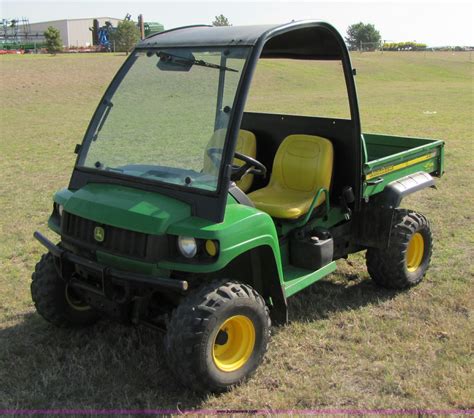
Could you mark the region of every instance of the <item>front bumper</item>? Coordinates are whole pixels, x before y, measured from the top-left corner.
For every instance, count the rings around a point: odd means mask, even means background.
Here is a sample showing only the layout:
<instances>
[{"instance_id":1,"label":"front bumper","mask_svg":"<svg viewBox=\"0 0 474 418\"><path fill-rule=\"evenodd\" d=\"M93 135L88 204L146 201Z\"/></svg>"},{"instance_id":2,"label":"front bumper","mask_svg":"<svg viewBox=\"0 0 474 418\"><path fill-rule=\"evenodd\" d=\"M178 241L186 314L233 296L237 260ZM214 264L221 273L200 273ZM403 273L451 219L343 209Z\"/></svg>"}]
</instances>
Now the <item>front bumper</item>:
<instances>
[{"instance_id":1,"label":"front bumper","mask_svg":"<svg viewBox=\"0 0 474 418\"><path fill-rule=\"evenodd\" d=\"M34 236L55 258L57 268L59 275L72 286L110 298L110 293L107 291L115 286L135 287L140 286L150 287L158 290L165 290L179 292L185 292L189 288L188 281L150 276L116 269L110 267L77 255L54 244L38 231L35 231ZM97 287L80 280L74 273L74 265L80 266L100 278L101 285Z\"/></svg>"}]
</instances>

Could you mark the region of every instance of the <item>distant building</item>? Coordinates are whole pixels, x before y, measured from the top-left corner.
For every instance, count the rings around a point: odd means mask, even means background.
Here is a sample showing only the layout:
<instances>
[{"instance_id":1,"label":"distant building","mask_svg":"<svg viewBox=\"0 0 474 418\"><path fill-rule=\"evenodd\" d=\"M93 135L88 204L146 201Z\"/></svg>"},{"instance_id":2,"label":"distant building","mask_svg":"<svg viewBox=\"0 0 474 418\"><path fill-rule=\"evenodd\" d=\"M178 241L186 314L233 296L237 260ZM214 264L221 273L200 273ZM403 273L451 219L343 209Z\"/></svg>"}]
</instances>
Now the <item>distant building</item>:
<instances>
[{"instance_id":1,"label":"distant building","mask_svg":"<svg viewBox=\"0 0 474 418\"><path fill-rule=\"evenodd\" d=\"M115 28L122 19L107 17L100 17L98 18L68 19L34 23L29 24L28 32L32 35L40 34L40 39L44 39L42 36L43 32L50 26L54 27L60 31L63 46L68 47L88 47L93 45L92 31L88 28L92 28L94 19L99 20L99 26L104 26L107 21L111 23Z\"/></svg>"}]
</instances>

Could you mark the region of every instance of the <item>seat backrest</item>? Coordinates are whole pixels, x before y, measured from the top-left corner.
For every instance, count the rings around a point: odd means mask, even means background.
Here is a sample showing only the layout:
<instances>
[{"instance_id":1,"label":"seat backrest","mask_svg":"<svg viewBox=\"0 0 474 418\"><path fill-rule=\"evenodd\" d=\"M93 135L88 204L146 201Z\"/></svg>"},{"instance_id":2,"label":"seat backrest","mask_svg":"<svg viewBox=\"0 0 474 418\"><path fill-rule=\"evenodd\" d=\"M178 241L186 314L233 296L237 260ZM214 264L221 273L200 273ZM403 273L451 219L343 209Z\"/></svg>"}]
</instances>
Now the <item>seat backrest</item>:
<instances>
[{"instance_id":1,"label":"seat backrest","mask_svg":"<svg viewBox=\"0 0 474 418\"><path fill-rule=\"evenodd\" d=\"M236 151L255 159L256 157L256 137L252 132L240 129L235 150ZM213 134L207 146L206 150L213 147L218 146L224 142L222 137L227 132L223 129L218 129ZM253 174L248 174L235 184L244 192L247 192L253 184ZM213 172L216 170L209 156L205 152L204 161L204 165L203 172ZM233 164L240 166L244 164L241 160L234 159Z\"/></svg>"},{"instance_id":2,"label":"seat backrest","mask_svg":"<svg viewBox=\"0 0 474 418\"><path fill-rule=\"evenodd\" d=\"M286 137L279 147L274 160L272 173L269 186L306 194L314 195L319 188L323 187L329 190L331 181L333 167L334 153L332 144L328 139L317 136L300 134L294 134Z\"/></svg>"}]
</instances>

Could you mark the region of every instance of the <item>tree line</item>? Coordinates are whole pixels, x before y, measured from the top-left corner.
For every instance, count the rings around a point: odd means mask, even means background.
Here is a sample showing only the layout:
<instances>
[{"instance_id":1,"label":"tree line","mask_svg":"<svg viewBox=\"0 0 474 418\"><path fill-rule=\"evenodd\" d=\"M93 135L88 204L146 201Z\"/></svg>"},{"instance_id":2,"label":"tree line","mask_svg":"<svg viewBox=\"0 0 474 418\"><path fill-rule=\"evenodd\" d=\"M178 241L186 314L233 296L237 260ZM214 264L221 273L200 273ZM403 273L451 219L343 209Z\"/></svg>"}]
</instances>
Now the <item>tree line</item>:
<instances>
[{"instance_id":1,"label":"tree line","mask_svg":"<svg viewBox=\"0 0 474 418\"><path fill-rule=\"evenodd\" d=\"M382 42L382 38L380 33L373 24L360 22L349 26L347 30L345 40L350 50L364 50L368 51L381 49L391 51L421 51L426 50L427 45L423 43L411 42ZM136 43L140 38L139 30L135 23L131 21L123 21L118 24L116 29L111 36L115 46L115 50L127 52L131 50ZM47 52L54 53L61 51L63 47L59 31L53 27L49 27L44 33ZM212 23L213 26L231 26L229 19L222 14L215 17Z\"/></svg>"},{"instance_id":2,"label":"tree line","mask_svg":"<svg viewBox=\"0 0 474 418\"><path fill-rule=\"evenodd\" d=\"M426 50L427 46L427 45L423 43L409 42L397 42L393 43L384 43L382 44L382 48L383 50L394 51L421 51Z\"/></svg>"}]
</instances>

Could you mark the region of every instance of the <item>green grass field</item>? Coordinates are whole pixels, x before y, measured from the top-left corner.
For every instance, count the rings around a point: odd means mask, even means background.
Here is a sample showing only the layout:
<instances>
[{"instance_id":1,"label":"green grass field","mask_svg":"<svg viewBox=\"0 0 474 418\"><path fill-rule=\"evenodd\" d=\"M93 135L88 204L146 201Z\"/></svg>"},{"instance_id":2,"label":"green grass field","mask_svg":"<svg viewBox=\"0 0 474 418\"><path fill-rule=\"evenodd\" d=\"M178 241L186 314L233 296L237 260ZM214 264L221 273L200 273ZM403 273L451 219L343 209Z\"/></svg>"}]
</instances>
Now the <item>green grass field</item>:
<instances>
[{"instance_id":1,"label":"green grass field","mask_svg":"<svg viewBox=\"0 0 474 418\"><path fill-rule=\"evenodd\" d=\"M52 207L52 193L67 184L75 158L73 153L102 94L125 57L118 55L1 56L0 60L2 112L0 130L0 408L258 408L263 409L306 408L474 408L474 285L473 173L474 90L472 57L467 53L368 53L352 55L357 76L363 131L445 139L446 143L446 175L437 182L438 190L426 190L406 200L403 205L423 212L431 220L435 241L432 265L425 279L418 287L400 293L377 288L368 277L362 253L338 262L339 271L290 300L290 324L274 329L271 346L264 362L253 379L223 395L199 397L176 385L164 362L160 335L148 330L130 328L104 320L95 327L78 331L56 330L34 312L29 289L31 272L44 249L31 236L37 229L54 238L45 226ZM280 94L297 99L286 105L294 113L305 113L314 96L329 102L332 97L324 79L309 89L304 71L288 66L281 74L269 62L252 93L250 107L276 106L276 98L267 92L272 81L303 80Z\"/></svg>"}]
</instances>

